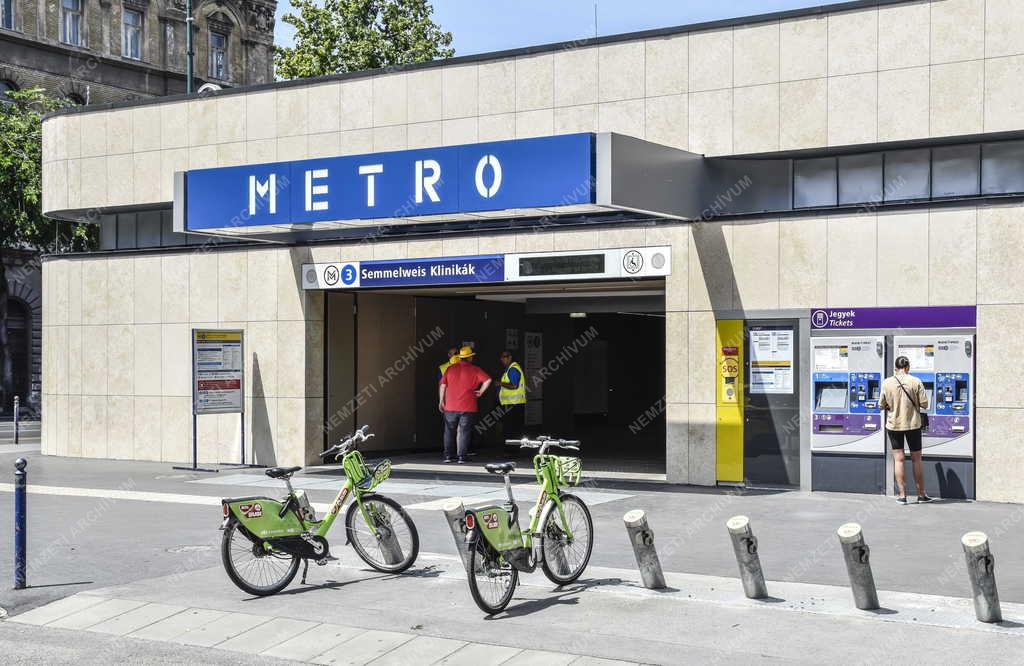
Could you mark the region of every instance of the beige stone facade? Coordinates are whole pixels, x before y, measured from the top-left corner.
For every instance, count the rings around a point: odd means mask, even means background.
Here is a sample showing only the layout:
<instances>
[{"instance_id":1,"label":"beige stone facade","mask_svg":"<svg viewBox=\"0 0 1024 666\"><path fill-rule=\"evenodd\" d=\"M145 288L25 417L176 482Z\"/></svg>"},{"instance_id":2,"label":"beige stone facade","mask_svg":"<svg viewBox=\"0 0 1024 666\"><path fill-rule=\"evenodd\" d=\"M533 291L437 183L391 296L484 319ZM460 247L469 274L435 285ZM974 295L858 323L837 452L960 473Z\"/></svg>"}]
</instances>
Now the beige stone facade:
<instances>
[{"instance_id":1,"label":"beige stone facade","mask_svg":"<svg viewBox=\"0 0 1024 666\"><path fill-rule=\"evenodd\" d=\"M190 436L187 329L210 324L246 328L249 350L259 358L261 386L249 385L249 430L256 449L273 450L281 464L311 462L322 448L323 297L300 289L297 270L303 262L562 249L669 244L673 249L673 273L666 283L666 462L670 482L715 484L715 316L736 312L804 310L818 306L977 305L977 498L1024 502L1017 478L1024 465L1019 422L1024 420L1024 395L1016 389L1003 355L1024 315L1024 280L1019 269L1019 249L1024 243L1024 205L966 203L954 206L692 223L667 221L651 226L587 230L465 234L438 240L399 240L269 249L168 250L151 254L54 258L46 263L44 278L44 452L55 454L184 461ZM585 131L613 131L696 152L721 156L1024 129L1024 87L1010 83L1024 62L1020 10L1003 0L937 0L904 3L543 51L494 60L453 62L417 69L247 91L196 100L54 116L44 124L44 208L55 213L121 206L151 207L171 202L173 172L188 169L424 147ZM221 447L206 458L234 459L237 417L202 417L199 427Z\"/></svg>"}]
</instances>

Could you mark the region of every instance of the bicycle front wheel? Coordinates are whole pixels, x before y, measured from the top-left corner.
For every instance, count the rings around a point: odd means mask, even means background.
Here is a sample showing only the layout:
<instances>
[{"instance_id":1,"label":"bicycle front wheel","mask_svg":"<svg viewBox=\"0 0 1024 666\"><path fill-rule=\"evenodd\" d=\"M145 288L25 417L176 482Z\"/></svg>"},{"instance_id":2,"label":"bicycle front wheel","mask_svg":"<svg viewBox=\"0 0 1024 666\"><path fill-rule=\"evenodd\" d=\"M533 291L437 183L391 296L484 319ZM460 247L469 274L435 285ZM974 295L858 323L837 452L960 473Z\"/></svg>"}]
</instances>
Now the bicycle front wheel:
<instances>
[{"instance_id":1,"label":"bicycle front wheel","mask_svg":"<svg viewBox=\"0 0 1024 666\"><path fill-rule=\"evenodd\" d=\"M345 520L348 539L361 559L374 569L386 573L398 573L406 570L414 563L418 555L419 543L418 534L414 524L403 508L395 500L375 494L367 494L361 498L364 511L360 510L358 501L350 504ZM370 522L376 530L376 535L370 526Z\"/></svg>"},{"instance_id":2,"label":"bicycle front wheel","mask_svg":"<svg viewBox=\"0 0 1024 666\"><path fill-rule=\"evenodd\" d=\"M222 539L222 560L227 574L234 584L247 593L258 596L274 595L284 589L294 578L298 570L300 560L298 556L272 550L268 551L262 544L253 542L242 532L237 521L233 520L224 529Z\"/></svg>"},{"instance_id":3,"label":"bicycle front wheel","mask_svg":"<svg viewBox=\"0 0 1024 666\"><path fill-rule=\"evenodd\" d=\"M474 601L480 609L490 615L498 613L505 609L511 600L518 582L518 572L495 551L486 544L482 536L470 551L468 579L470 590Z\"/></svg>"},{"instance_id":4,"label":"bicycle front wheel","mask_svg":"<svg viewBox=\"0 0 1024 666\"><path fill-rule=\"evenodd\" d=\"M591 556L593 544L593 523L589 510L583 501L574 495L564 494L560 498L565 517L565 524L556 506L549 511L546 524L542 526L544 560L542 566L545 575L553 582L559 585L568 584L578 579L586 567Z\"/></svg>"}]
</instances>

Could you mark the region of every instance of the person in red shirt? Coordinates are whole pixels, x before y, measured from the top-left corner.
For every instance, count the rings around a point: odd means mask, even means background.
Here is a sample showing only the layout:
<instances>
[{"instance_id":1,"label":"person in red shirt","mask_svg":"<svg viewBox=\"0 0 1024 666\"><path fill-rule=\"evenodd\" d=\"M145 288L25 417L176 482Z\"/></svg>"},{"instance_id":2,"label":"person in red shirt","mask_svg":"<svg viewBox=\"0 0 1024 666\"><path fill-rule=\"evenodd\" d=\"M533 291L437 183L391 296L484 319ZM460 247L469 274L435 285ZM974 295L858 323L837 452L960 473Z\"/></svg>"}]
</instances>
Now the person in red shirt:
<instances>
[{"instance_id":1,"label":"person in red shirt","mask_svg":"<svg viewBox=\"0 0 1024 666\"><path fill-rule=\"evenodd\" d=\"M453 453L457 442L458 464L464 464L472 434L472 428L476 420L478 408L477 399L485 393L492 382L491 377L474 363L475 353L471 347L465 346L459 350L459 362L449 367L444 373L439 384L439 409L443 415L445 424L444 443L444 463L450 463L455 460Z\"/></svg>"}]
</instances>

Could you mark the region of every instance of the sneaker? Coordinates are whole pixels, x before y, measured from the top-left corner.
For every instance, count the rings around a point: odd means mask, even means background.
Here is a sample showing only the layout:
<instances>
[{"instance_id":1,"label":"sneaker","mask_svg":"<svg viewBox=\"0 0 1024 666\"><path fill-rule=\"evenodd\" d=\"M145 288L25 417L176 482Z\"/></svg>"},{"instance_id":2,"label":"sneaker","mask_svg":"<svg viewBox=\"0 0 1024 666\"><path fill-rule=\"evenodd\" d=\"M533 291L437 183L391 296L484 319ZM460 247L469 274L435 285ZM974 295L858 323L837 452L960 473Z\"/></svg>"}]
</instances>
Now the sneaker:
<instances>
[{"instance_id":1,"label":"sneaker","mask_svg":"<svg viewBox=\"0 0 1024 666\"><path fill-rule=\"evenodd\" d=\"M467 461L463 458L461 457L457 460L457 464L463 464Z\"/></svg>"},{"instance_id":2,"label":"sneaker","mask_svg":"<svg viewBox=\"0 0 1024 666\"><path fill-rule=\"evenodd\" d=\"M929 496L925 495L919 495L917 498L917 504L926 503L930 503L935 501L935 499Z\"/></svg>"},{"instance_id":3,"label":"sneaker","mask_svg":"<svg viewBox=\"0 0 1024 666\"><path fill-rule=\"evenodd\" d=\"M454 462L454 459L450 457L447 457L443 459L443 463L446 464L450 464Z\"/></svg>"},{"instance_id":4,"label":"sneaker","mask_svg":"<svg viewBox=\"0 0 1024 666\"><path fill-rule=\"evenodd\" d=\"M908 504L907 498L905 496L903 497L899 497L898 496L897 501L900 505L904 505L904 506Z\"/></svg>"}]
</instances>

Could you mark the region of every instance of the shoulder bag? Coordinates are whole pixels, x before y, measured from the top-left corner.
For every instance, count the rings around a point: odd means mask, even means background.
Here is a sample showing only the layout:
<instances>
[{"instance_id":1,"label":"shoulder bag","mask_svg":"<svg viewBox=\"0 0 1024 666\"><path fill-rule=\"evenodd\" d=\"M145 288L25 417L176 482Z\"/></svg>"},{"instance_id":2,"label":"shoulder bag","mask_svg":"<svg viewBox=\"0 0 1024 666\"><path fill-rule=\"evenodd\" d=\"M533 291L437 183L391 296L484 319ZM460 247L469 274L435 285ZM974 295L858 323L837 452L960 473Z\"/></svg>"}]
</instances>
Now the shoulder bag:
<instances>
[{"instance_id":1,"label":"shoulder bag","mask_svg":"<svg viewBox=\"0 0 1024 666\"><path fill-rule=\"evenodd\" d=\"M928 428L929 422L928 413L922 411L918 402L909 392L899 379L895 373L893 377L897 382L904 393L918 411L920 415L921 424L921 428L924 429Z\"/></svg>"}]
</instances>

